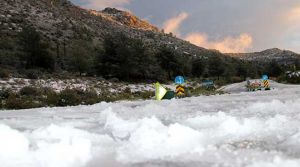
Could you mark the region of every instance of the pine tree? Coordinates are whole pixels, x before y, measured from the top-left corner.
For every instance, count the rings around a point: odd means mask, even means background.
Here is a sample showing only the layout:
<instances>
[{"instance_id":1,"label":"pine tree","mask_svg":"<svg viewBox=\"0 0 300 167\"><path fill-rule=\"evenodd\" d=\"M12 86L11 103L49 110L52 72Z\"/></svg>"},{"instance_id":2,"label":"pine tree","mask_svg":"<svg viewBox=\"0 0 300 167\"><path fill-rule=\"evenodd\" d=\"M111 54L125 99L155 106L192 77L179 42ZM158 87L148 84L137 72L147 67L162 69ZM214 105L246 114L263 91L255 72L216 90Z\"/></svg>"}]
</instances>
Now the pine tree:
<instances>
[{"instance_id":1,"label":"pine tree","mask_svg":"<svg viewBox=\"0 0 300 167\"><path fill-rule=\"evenodd\" d=\"M218 77L218 81L220 77L225 71L225 68L223 60L219 57L221 56L216 55L213 55L209 58L208 63L208 71L209 75L214 77Z\"/></svg>"},{"instance_id":2,"label":"pine tree","mask_svg":"<svg viewBox=\"0 0 300 167\"><path fill-rule=\"evenodd\" d=\"M195 59L194 61L193 59L192 66L192 75L195 77L201 77L204 72L205 66L205 62L201 59Z\"/></svg>"},{"instance_id":3,"label":"pine tree","mask_svg":"<svg viewBox=\"0 0 300 167\"><path fill-rule=\"evenodd\" d=\"M25 62L25 67L28 68L34 68L39 67L52 70L54 69L55 61L55 60L49 51L49 45L46 41L42 41L41 35L32 27L26 27L19 33L18 37L19 41L18 41L21 48L21 50L24 54L23 53L22 58Z\"/></svg>"}]
</instances>

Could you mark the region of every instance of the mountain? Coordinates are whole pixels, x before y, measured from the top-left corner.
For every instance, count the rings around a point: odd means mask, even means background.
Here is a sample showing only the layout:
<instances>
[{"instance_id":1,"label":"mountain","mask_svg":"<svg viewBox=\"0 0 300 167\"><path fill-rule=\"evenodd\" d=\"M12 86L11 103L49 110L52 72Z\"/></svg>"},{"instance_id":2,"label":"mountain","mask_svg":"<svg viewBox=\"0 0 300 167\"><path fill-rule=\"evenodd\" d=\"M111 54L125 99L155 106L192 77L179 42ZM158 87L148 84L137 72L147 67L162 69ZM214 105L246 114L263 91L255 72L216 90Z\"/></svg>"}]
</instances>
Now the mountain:
<instances>
[{"instance_id":1,"label":"mountain","mask_svg":"<svg viewBox=\"0 0 300 167\"><path fill-rule=\"evenodd\" d=\"M287 50L283 50L276 48L271 48L273 49L268 49L260 52L246 53L233 53L225 54L233 57L237 57L243 60L253 61L264 62L268 62L275 61L280 64L284 64L288 65L293 64L296 62L294 61L300 60L300 54Z\"/></svg>"},{"instance_id":2,"label":"mountain","mask_svg":"<svg viewBox=\"0 0 300 167\"><path fill-rule=\"evenodd\" d=\"M113 36L114 34L122 33L131 38L140 39L149 47L155 49L160 46L164 45L168 45L178 52L183 54L199 56L203 53L209 53L213 51L198 47L188 42L175 37L170 34L165 34L158 28L145 21L142 20L130 13L113 8L107 8L102 11L89 10L76 6L67 0L0 0L0 25L2 38L12 37L22 30L25 25L33 26L37 31L43 34L43 36L51 42L53 47L55 47L56 43L67 44L74 39L90 39L94 41L94 44L102 43L105 36L109 34Z\"/></svg>"},{"instance_id":3,"label":"mountain","mask_svg":"<svg viewBox=\"0 0 300 167\"><path fill-rule=\"evenodd\" d=\"M12 76L33 78L52 77L56 74L63 77L70 76L95 76L126 81L168 81L179 75L190 77L213 77L217 78L224 77L230 82L237 78L244 78L249 75L253 78L258 76L266 71L277 76L279 72L272 72L272 68L266 68L272 59L285 64L292 63L299 55L293 52L274 49L261 52L238 54L223 54L218 51L202 48L178 38L171 33L167 34L158 28L128 12L112 8L107 8L101 11L90 10L79 7L66 0L0 0L0 78ZM255 61L261 61L258 68ZM251 60L245 62L240 60Z\"/></svg>"}]
</instances>

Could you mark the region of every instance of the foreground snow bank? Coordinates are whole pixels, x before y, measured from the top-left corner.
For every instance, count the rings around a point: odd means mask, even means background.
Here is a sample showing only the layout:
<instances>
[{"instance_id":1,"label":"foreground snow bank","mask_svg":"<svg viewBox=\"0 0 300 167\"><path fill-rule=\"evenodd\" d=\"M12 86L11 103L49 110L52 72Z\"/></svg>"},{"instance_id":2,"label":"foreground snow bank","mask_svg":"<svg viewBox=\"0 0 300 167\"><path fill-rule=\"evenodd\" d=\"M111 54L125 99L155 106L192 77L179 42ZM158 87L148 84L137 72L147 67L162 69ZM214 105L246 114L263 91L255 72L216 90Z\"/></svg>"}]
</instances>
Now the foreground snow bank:
<instances>
[{"instance_id":1,"label":"foreground snow bank","mask_svg":"<svg viewBox=\"0 0 300 167\"><path fill-rule=\"evenodd\" d=\"M96 105L61 108L50 108L16 111L0 111L0 160L1 166L10 167L22 166L27 167L94 167L103 166L107 167L124 166L236 166L245 166L254 167L265 166L269 167L300 166L300 94L299 89L286 89L282 91L272 91L265 93L261 92L189 98L184 99L158 102L154 101L125 102L113 103L101 103Z\"/></svg>"}]
</instances>

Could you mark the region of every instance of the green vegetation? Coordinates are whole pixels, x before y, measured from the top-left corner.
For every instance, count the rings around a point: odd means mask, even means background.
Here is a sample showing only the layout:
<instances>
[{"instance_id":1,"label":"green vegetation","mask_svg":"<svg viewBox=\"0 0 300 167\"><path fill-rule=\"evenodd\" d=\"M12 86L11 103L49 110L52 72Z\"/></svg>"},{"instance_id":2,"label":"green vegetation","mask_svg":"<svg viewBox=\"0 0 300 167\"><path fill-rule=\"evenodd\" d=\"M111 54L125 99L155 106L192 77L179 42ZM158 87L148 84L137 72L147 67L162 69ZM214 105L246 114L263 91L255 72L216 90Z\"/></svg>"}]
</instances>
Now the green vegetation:
<instances>
[{"instance_id":1,"label":"green vegetation","mask_svg":"<svg viewBox=\"0 0 300 167\"><path fill-rule=\"evenodd\" d=\"M106 34L102 43L94 43L90 37L88 29L75 29L79 36L72 40L62 39L58 37L55 43L51 42L32 27L27 26L16 36L6 36L0 37L0 63L1 67L0 72L0 77L5 78L16 74L33 79L41 78L46 74L59 74L66 71L68 75L93 76L97 76L121 81L138 82L160 81L163 82L173 80L175 76L182 75L188 78L215 78L216 81L223 80L227 82L233 82L238 78L246 79L246 77L256 78L264 74L274 77L279 77L283 75L289 70L300 70L299 61L294 63L295 67L285 65L281 65L274 61L269 63L243 61L235 58L228 57L216 51L208 51L196 56L187 55L176 50L168 45L162 45L158 48L154 48L141 39L131 38L121 33L116 33L112 35Z\"/></svg>"},{"instance_id":2,"label":"green vegetation","mask_svg":"<svg viewBox=\"0 0 300 167\"><path fill-rule=\"evenodd\" d=\"M111 93L103 92L98 95L95 90L86 90L86 91L75 89L66 89L58 93L55 92L48 88L42 88L24 87L18 92L13 92L7 89L3 90L0 90L0 109L25 109L43 107L65 106L86 105L90 105L104 101L109 102L124 100L151 99L154 95L153 91L134 92L132 93L128 88L122 92L118 93Z\"/></svg>"},{"instance_id":3,"label":"green vegetation","mask_svg":"<svg viewBox=\"0 0 300 167\"><path fill-rule=\"evenodd\" d=\"M266 74L281 82L292 83L300 83L299 75L287 75L286 71L300 71L300 62L296 61L290 65L279 64L274 61L268 63L244 61L234 58L225 56L217 51L208 51L204 52L200 55L192 56L177 50L171 45L162 45L156 48L152 45L147 45L147 41L128 36L121 33L105 34L102 42L96 43L91 39L89 29L76 28L77 36L73 39L67 39L58 37L50 40L32 27L28 26L23 28L21 32L15 36L6 35L0 36L0 78L6 79L12 76L23 77L31 79L36 79L50 77L73 78L77 76L96 77L101 77L110 80L132 82L141 82L152 83L157 81L164 82L173 81L177 75L181 75L189 79L199 79L199 82L207 78L215 81L215 84L219 86L235 82L240 82L246 79L246 77L259 78L264 74ZM112 93L104 90L99 95L93 90L81 91L83 90L71 90L67 89L59 93L46 89L26 87L16 93L6 90L1 90L0 95L1 101L0 108L14 109L27 108L32 108L46 106L63 106L85 104L93 104L102 101L115 101L120 100L147 99L154 96L154 92L139 92L133 93L128 90L121 93ZM190 95L194 96L221 93L214 90L210 90L202 87L190 88Z\"/></svg>"},{"instance_id":4,"label":"green vegetation","mask_svg":"<svg viewBox=\"0 0 300 167\"><path fill-rule=\"evenodd\" d=\"M25 27L22 29L24 30L19 33L18 40L19 45L21 53L18 58L25 64L21 64L27 69L34 68L43 68L49 70L54 70L55 59L54 58L51 54L49 50L49 44L43 41L40 34L34 29L31 27Z\"/></svg>"},{"instance_id":5,"label":"green vegetation","mask_svg":"<svg viewBox=\"0 0 300 167\"><path fill-rule=\"evenodd\" d=\"M3 79L8 78L9 78L9 72L7 70L3 69L0 68L0 78L5 78Z\"/></svg>"},{"instance_id":6,"label":"green vegetation","mask_svg":"<svg viewBox=\"0 0 300 167\"><path fill-rule=\"evenodd\" d=\"M202 87L203 86L194 88L191 87L187 88L188 92L188 95L190 96L194 96L207 95L205 96L212 95L221 94L225 93L221 91L217 91L215 88L211 87L212 88Z\"/></svg>"}]
</instances>

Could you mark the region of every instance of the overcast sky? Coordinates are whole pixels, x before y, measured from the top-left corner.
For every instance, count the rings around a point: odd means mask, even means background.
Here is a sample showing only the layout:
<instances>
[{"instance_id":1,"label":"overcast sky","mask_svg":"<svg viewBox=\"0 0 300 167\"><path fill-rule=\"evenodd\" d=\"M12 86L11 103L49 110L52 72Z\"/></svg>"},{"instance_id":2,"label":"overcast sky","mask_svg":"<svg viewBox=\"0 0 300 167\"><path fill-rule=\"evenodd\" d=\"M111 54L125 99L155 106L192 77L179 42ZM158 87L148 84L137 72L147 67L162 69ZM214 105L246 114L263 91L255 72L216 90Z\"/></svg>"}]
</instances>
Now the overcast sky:
<instances>
[{"instance_id":1,"label":"overcast sky","mask_svg":"<svg viewBox=\"0 0 300 167\"><path fill-rule=\"evenodd\" d=\"M270 48L278 47L278 48L291 50L300 53L300 0L71 0L76 4L86 8L101 10L107 6L125 9L159 27L165 29L166 32L173 32L179 37L187 40L197 45L208 48L217 49L223 52L246 52L259 51Z\"/></svg>"}]
</instances>

